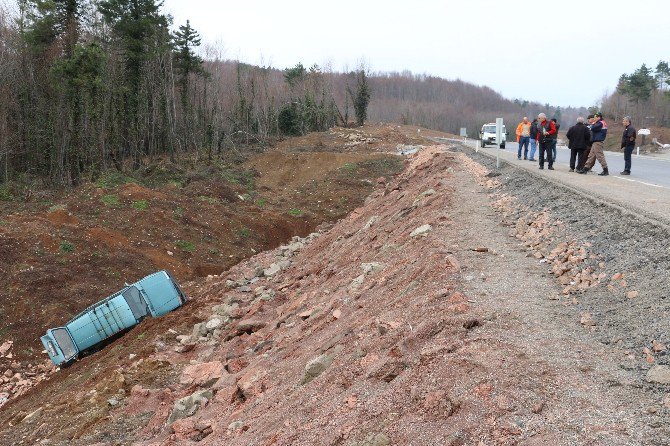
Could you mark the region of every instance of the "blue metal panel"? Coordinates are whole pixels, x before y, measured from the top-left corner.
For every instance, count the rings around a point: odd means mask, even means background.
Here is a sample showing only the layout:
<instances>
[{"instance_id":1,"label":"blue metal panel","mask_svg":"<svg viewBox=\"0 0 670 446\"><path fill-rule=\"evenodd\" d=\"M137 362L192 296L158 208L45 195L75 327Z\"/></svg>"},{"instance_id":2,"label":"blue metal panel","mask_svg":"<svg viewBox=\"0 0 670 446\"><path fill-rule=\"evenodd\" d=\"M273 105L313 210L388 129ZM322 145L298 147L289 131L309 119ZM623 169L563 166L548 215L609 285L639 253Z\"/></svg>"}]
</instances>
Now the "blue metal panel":
<instances>
[{"instance_id":1,"label":"blue metal panel","mask_svg":"<svg viewBox=\"0 0 670 446\"><path fill-rule=\"evenodd\" d=\"M96 305L89 307L88 312L81 314L66 325L80 351L85 350L125 329L130 328L138 323L124 297L118 294L110 299L106 299Z\"/></svg>"},{"instance_id":2,"label":"blue metal panel","mask_svg":"<svg viewBox=\"0 0 670 446\"><path fill-rule=\"evenodd\" d=\"M160 271L142 279L135 284L143 293L148 304L153 317L161 316L181 306L183 302L182 295L173 282L171 278L166 271Z\"/></svg>"}]
</instances>

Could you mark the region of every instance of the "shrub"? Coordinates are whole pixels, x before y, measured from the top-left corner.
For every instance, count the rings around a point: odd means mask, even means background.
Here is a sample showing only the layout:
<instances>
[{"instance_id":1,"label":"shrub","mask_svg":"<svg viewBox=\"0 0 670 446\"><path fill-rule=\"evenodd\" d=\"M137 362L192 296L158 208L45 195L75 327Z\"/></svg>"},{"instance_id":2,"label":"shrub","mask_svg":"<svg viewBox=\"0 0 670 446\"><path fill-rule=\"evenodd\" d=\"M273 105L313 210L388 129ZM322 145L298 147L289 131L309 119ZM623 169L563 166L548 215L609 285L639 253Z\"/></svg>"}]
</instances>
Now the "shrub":
<instances>
[{"instance_id":1,"label":"shrub","mask_svg":"<svg viewBox=\"0 0 670 446\"><path fill-rule=\"evenodd\" d=\"M193 252L195 249L195 244L189 241L177 240L175 243L176 247L184 251L189 252Z\"/></svg>"},{"instance_id":2,"label":"shrub","mask_svg":"<svg viewBox=\"0 0 670 446\"><path fill-rule=\"evenodd\" d=\"M71 253L75 251L75 246L71 242L64 240L60 242L60 251L63 252L67 253Z\"/></svg>"}]
</instances>

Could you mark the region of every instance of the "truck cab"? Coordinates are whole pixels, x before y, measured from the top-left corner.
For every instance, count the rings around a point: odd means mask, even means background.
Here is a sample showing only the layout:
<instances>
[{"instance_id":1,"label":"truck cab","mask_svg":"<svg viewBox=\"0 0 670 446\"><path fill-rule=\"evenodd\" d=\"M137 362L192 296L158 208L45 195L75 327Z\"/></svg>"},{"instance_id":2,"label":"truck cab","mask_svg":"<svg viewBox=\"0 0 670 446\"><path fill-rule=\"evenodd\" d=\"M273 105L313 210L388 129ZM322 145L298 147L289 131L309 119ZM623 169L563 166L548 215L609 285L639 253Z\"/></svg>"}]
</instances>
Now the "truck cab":
<instances>
[{"instance_id":1,"label":"truck cab","mask_svg":"<svg viewBox=\"0 0 670 446\"><path fill-rule=\"evenodd\" d=\"M489 144L497 145L496 136L496 123L489 123L483 125L480 131L481 146L484 147ZM501 139L500 148L504 149L505 148L507 132L505 127L503 124L502 131L502 135Z\"/></svg>"},{"instance_id":2,"label":"truck cab","mask_svg":"<svg viewBox=\"0 0 670 446\"><path fill-rule=\"evenodd\" d=\"M111 337L136 325L148 316L157 317L165 314L183 305L186 301L186 296L168 271L159 271L148 276L131 285L126 284L125 288L90 306L70 320L65 326L49 329L41 340L52 362L58 366L70 364L80 355Z\"/></svg>"}]
</instances>

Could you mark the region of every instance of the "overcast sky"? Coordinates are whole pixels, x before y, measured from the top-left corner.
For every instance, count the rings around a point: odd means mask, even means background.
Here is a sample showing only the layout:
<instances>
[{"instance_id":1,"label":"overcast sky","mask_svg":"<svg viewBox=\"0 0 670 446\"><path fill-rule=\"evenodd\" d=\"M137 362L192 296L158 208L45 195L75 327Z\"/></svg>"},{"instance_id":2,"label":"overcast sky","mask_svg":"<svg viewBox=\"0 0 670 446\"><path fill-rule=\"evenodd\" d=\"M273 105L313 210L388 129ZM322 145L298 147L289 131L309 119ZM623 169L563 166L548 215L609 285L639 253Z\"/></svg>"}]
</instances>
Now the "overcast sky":
<instances>
[{"instance_id":1,"label":"overcast sky","mask_svg":"<svg viewBox=\"0 0 670 446\"><path fill-rule=\"evenodd\" d=\"M563 0L525 2L498 0L431 1L427 0L384 1L342 0L323 2L316 0L165 0L165 10L173 15L176 26L190 20L206 42L223 46L225 58L285 68L300 62L307 66L330 64L335 71L355 67L362 59L374 71L401 71L405 69L489 86L510 98L520 98L559 105L591 106L606 92L613 90L620 74L631 72L643 63L656 67L658 60L670 60L670 0L606 1L585 1Z\"/></svg>"}]
</instances>

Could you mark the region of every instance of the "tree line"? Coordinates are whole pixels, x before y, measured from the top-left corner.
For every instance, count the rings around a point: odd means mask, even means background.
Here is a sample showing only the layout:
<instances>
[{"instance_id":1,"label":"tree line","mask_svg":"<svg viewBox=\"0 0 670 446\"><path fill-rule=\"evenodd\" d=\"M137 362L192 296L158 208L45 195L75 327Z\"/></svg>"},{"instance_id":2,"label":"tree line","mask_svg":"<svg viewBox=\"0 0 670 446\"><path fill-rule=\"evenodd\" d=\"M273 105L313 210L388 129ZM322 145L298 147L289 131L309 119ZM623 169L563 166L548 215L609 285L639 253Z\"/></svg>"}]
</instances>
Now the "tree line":
<instances>
[{"instance_id":1,"label":"tree line","mask_svg":"<svg viewBox=\"0 0 670 446\"><path fill-rule=\"evenodd\" d=\"M611 94L604 96L602 100L602 110L619 121L623 116L630 115L638 125L645 126L655 125L669 127L670 123L670 66L668 61L660 60L654 69L644 64L629 74L624 73L619 78L616 90Z\"/></svg>"},{"instance_id":2,"label":"tree line","mask_svg":"<svg viewBox=\"0 0 670 446\"><path fill-rule=\"evenodd\" d=\"M564 109L518 99L509 101L488 87L412 73L371 73L363 66L337 73L330 67L296 65L286 69L252 65L225 59L217 47L203 45L198 33L189 22L176 26L162 10L162 0L18 0L15 11L0 6L0 183L41 177L52 184L75 185L85 180L94 180L107 169L138 170L159 155L177 161L181 155L195 153L211 160L240 145L265 144L272 138L325 130L336 125L362 125L366 120L412 124L456 133L465 126L473 137L482 125L501 115L510 124L543 111L549 115L571 119L582 111L575 109Z\"/></svg>"},{"instance_id":3,"label":"tree line","mask_svg":"<svg viewBox=\"0 0 670 446\"><path fill-rule=\"evenodd\" d=\"M203 149L210 157L220 154L228 146L273 135L296 134L326 129L345 118L335 104L332 86L326 74L317 65L307 69L300 64L281 73L281 86L272 85L267 78L275 70L235 63L232 78L220 79L221 74L231 74L215 59L205 61L200 54L201 38L188 21L174 29L171 17L162 12L162 0L18 0L16 10L0 9L0 183L35 175L58 184L76 185L86 178L94 179L106 169L136 169L158 155L177 159L181 154ZM348 74L352 81L346 93L358 122L363 123L370 96L364 68Z\"/></svg>"}]
</instances>

